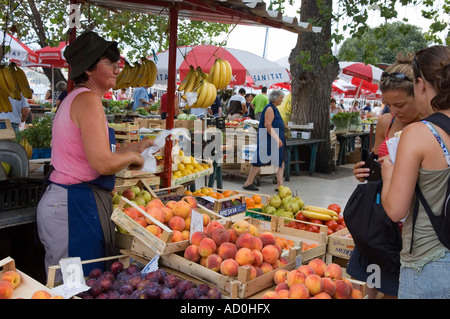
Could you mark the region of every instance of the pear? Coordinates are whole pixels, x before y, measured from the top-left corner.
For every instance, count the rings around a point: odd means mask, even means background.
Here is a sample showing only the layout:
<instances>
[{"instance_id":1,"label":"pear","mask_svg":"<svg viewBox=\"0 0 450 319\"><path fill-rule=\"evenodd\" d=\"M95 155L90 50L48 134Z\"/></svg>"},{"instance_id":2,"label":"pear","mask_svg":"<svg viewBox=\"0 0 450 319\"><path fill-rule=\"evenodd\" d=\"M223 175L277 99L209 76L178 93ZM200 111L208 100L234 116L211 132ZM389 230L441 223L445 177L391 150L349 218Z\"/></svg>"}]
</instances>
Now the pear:
<instances>
[{"instance_id":1,"label":"pear","mask_svg":"<svg viewBox=\"0 0 450 319\"><path fill-rule=\"evenodd\" d=\"M297 202L300 210L304 207L304 202L299 196L295 196L294 198Z\"/></svg>"},{"instance_id":2,"label":"pear","mask_svg":"<svg viewBox=\"0 0 450 319\"><path fill-rule=\"evenodd\" d=\"M291 195L287 195L289 196L284 196L286 197L282 198L282 206L286 208L289 202L292 198L292 196Z\"/></svg>"},{"instance_id":3,"label":"pear","mask_svg":"<svg viewBox=\"0 0 450 319\"><path fill-rule=\"evenodd\" d=\"M277 209L280 208L281 204L282 204L281 199L279 195L276 195L272 197L271 198L269 202L269 205Z\"/></svg>"},{"instance_id":4,"label":"pear","mask_svg":"<svg viewBox=\"0 0 450 319\"><path fill-rule=\"evenodd\" d=\"M267 214L267 211L270 206L268 204L264 204L261 208L261 212L265 214Z\"/></svg>"},{"instance_id":5,"label":"pear","mask_svg":"<svg viewBox=\"0 0 450 319\"><path fill-rule=\"evenodd\" d=\"M295 214L300 210L298 202L294 199L292 199L291 202L291 212Z\"/></svg>"},{"instance_id":6,"label":"pear","mask_svg":"<svg viewBox=\"0 0 450 319\"><path fill-rule=\"evenodd\" d=\"M274 215L276 211L276 208L272 206L268 206L266 212L267 214Z\"/></svg>"},{"instance_id":7,"label":"pear","mask_svg":"<svg viewBox=\"0 0 450 319\"><path fill-rule=\"evenodd\" d=\"M280 197L281 198L286 198L284 197L288 196L292 195L292 193L289 187L281 185L281 186L278 187L278 194Z\"/></svg>"},{"instance_id":8,"label":"pear","mask_svg":"<svg viewBox=\"0 0 450 319\"><path fill-rule=\"evenodd\" d=\"M294 215L293 212L289 211L284 211L280 216L282 217L294 219Z\"/></svg>"},{"instance_id":9,"label":"pear","mask_svg":"<svg viewBox=\"0 0 450 319\"><path fill-rule=\"evenodd\" d=\"M284 208L279 208L275 211L274 215L277 216L283 216L281 215L285 212Z\"/></svg>"},{"instance_id":10,"label":"pear","mask_svg":"<svg viewBox=\"0 0 450 319\"><path fill-rule=\"evenodd\" d=\"M113 198L113 204L119 204L120 201L122 197L123 196L119 194L115 194Z\"/></svg>"}]
</instances>

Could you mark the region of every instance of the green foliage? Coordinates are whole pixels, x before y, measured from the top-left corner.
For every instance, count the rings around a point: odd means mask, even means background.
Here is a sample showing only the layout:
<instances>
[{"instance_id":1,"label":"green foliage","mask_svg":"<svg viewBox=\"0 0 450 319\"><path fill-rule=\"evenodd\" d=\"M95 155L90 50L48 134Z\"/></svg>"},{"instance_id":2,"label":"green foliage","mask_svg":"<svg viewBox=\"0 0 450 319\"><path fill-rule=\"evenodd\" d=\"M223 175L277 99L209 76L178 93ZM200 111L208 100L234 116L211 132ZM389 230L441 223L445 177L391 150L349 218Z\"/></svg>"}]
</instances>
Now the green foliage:
<instances>
[{"instance_id":1,"label":"green foliage","mask_svg":"<svg viewBox=\"0 0 450 319\"><path fill-rule=\"evenodd\" d=\"M35 118L32 123L32 125L16 134L16 142L20 142L24 136L33 148L51 148L52 132L52 119L47 117L41 118Z\"/></svg>"}]
</instances>

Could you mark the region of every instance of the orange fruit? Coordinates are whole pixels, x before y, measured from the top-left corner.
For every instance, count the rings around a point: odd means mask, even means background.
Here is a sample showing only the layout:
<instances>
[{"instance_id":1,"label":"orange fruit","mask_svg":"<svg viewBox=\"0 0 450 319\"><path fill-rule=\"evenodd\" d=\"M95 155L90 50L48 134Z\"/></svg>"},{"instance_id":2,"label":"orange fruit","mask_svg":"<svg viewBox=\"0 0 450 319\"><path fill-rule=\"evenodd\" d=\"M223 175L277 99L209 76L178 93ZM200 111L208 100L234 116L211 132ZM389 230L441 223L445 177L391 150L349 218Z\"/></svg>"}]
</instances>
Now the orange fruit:
<instances>
[{"instance_id":1,"label":"orange fruit","mask_svg":"<svg viewBox=\"0 0 450 319\"><path fill-rule=\"evenodd\" d=\"M245 201L248 208L253 207L254 207L255 203L255 201L251 198L245 198Z\"/></svg>"},{"instance_id":2,"label":"orange fruit","mask_svg":"<svg viewBox=\"0 0 450 319\"><path fill-rule=\"evenodd\" d=\"M184 192L184 195L193 195L193 193L191 191L187 190Z\"/></svg>"},{"instance_id":3,"label":"orange fruit","mask_svg":"<svg viewBox=\"0 0 450 319\"><path fill-rule=\"evenodd\" d=\"M260 204L261 202L261 196L259 195L255 195L251 198L254 200L255 204Z\"/></svg>"},{"instance_id":4,"label":"orange fruit","mask_svg":"<svg viewBox=\"0 0 450 319\"><path fill-rule=\"evenodd\" d=\"M221 199L226 197L221 193L217 193L217 199Z\"/></svg>"},{"instance_id":5,"label":"orange fruit","mask_svg":"<svg viewBox=\"0 0 450 319\"><path fill-rule=\"evenodd\" d=\"M225 197L229 197L234 193L230 190L226 190L223 192L223 196Z\"/></svg>"},{"instance_id":6,"label":"orange fruit","mask_svg":"<svg viewBox=\"0 0 450 319\"><path fill-rule=\"evenodd\" d=\"M207 195L207 196L217 199L218 197L217 193L212 191L211 191L205 195Z\"/></svg>"}]
</instances>

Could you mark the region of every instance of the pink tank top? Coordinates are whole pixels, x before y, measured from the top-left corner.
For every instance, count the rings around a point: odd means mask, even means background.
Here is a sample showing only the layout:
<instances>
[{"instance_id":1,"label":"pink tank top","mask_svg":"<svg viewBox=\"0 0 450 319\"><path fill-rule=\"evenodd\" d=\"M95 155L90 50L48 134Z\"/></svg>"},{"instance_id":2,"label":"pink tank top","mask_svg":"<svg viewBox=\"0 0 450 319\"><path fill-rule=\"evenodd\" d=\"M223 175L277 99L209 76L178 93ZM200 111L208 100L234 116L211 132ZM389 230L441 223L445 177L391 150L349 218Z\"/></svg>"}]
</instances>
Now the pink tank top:
<instances>
[{"instance_id":1,"label":"pink tank top","mask_svg":"<svg viewBox=\"0 0 450 319\"><path fill-rule=\"evenodd\" d=\"M379 145L378 152L378 158L385 157L383 156L389 155L389 152L386 143L389 138L388 135L391 128L394 122L395 118L395 116L392 116L392 118L390 124L386 133L385 140Z\"/></svg>"},{"instance_id":2,"label":"pink tank top","mask_svg":"<svg viewBox=\"0 0 450 319\"><path fill-rule=\"evenodd\" d=\"M70 116L70 112L73 100L79 94L90 90L87 88L76 88L68 94L59 107L55 117L52 129L52 147L51 162L54 168L50 176L50 180L55 183L67 185L90 181L97 178L101 175L89 165L83 145L81 135L81 130L73 122ZM106 119L106 130L108 130Z\"/></svg>"}]
</instances>

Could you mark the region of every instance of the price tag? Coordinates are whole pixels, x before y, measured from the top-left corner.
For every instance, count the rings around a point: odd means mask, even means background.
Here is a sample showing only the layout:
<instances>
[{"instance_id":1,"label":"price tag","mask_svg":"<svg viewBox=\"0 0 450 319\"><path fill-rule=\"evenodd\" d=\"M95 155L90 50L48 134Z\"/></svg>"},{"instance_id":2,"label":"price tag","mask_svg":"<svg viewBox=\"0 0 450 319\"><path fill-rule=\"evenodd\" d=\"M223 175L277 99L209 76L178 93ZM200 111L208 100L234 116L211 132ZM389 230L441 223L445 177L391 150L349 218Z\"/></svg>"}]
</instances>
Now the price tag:
<instances>
[{"instance_id":1,"label":"price tag","mask_svg":"<svg viewBox=\"0 0 450 319\"><path fill-rule=\"evenodd\" d=\"M62 295L66 300L76 295L81 292L87 291L90 287L86 285L83 273L83 269L82 267L81 260L78 256L73 258L67 258L61 259L59 263L61 267L61 270L63 278L63 284L56 287L52 289L57 295Z\"/></svg>"},{"instance_id":2,"label":"price tag","mask_svg":"<svg viewBox=\"0 0 450 319\"><path fill-rule=\"evenodd\" d=\"M214 198L209 196L202 196L202 198L210 202L214 203L217 199Z\"/></svg>"},{"instance_id":3,"label":"price tag","mask_svg":"<svg viewBox=\"0 0 450 319\"><path fill-rule=\"evenodd\" d=\"M192 210L191 212L191 216L190 235L190 240L193 233L200 231L203 231L203 215L198 212L194 210Z\"/></svg>"},{"instance_id":4,"label":"price tag","mask_svg":"<svg viewBox=\"0 0 450 319\"><path fill-rule=\"evenodd\" d=\"M141 271L141 273L146 274L155 271L159 268L158 266L158 262L160 257L159 254L156 254L149 262Z\"/></svg>"}]
</instances>

